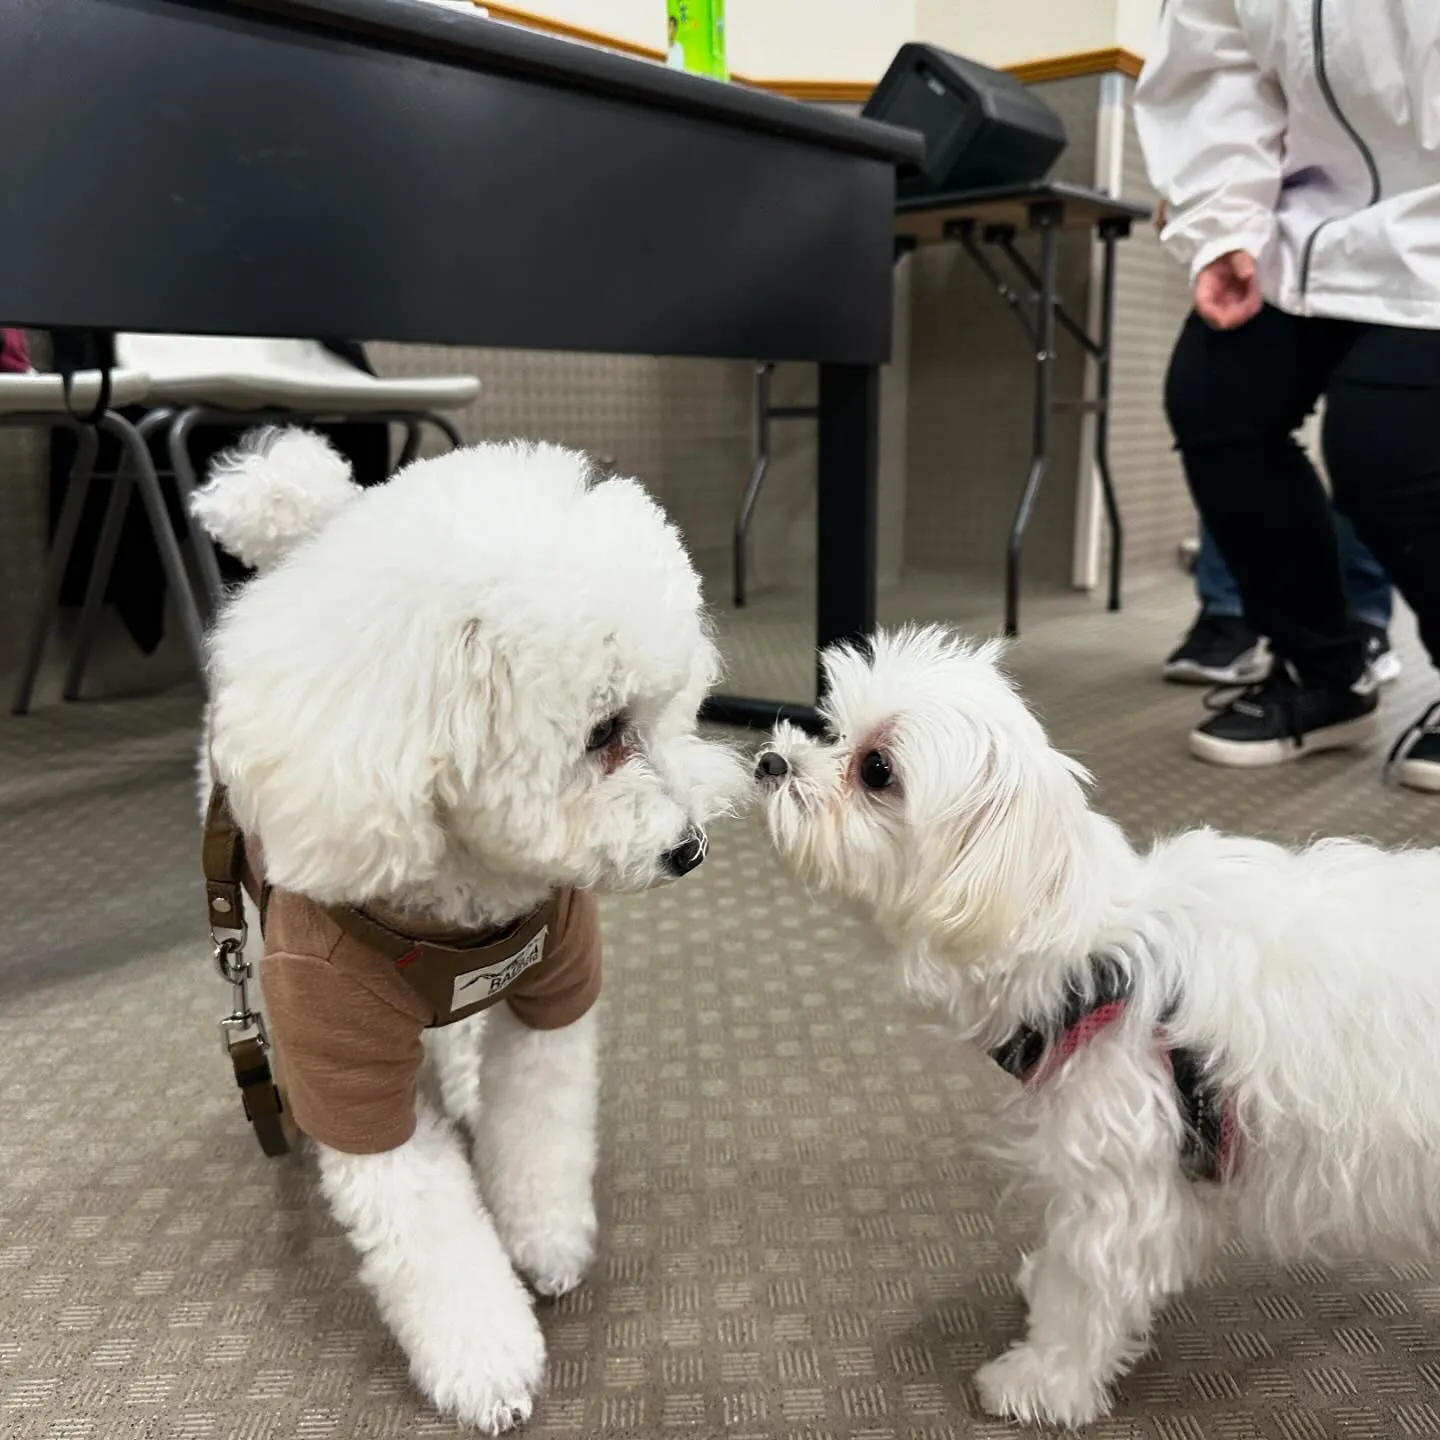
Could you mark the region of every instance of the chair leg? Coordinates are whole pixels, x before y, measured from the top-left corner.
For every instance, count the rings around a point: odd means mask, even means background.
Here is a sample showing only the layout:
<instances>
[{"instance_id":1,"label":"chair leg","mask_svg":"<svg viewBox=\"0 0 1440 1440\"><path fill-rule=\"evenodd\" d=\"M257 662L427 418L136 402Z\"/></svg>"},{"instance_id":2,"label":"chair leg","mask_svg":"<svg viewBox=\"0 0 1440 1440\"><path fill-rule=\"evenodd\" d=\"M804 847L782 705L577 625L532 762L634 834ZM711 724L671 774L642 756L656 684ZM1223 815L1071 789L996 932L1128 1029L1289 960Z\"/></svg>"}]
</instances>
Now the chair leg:
<instances>
[{"instance_id":1,"label":"chair leg","mask_svg":"<svg viewBox=\"0 0 1440 1440\"><path fill-rule=\"evenodd\" d=\"M191 432L203 413L200 409L192 407L178 415L169 425L166 438L171 467L185 512L187 529L212 612L217 613L225 595L225 587L213 541L191 514L190 503L197 487L197 480L188 450Z\"/></svg>"},{"instance_id":2,"label":"chair leg","mask_svg":"<svg viewBox=\"0 0 1440 1440\"><path fill-rule=\"evenodd\" d=\"M75 540L88 496L98 450L98 435L93 425L80 425L76 427L77 454L68 479L68 484L36 610L23 666L12 701L12 714L20 716L28 713L51 625L58 610L64 578L73 552Z\"/></svg>"},{"instance_id":3,"label":"chair leg","mask_svg":"<svg viewBox=\"0 0 1440 1440\"><path fill-rule=\"evenodd\" d=\"M400 454L391 473L397 473L415 461L419 452L421 433L420 423L413 421L404 421L405 439Z\"/></svg>"},{"instance_id":4,"label":"chair leg","mask_svg":"<svg viewBox=\"0 0 1440 1440\"><path fill-rule=\"evenodd\" d=\"M93 561L62 693L66 701L79 699L84 671L94 644L103 611L104 596L111 577L134 484L130 471L129 447L122 447ZM143 416L136 432L145 440L170 418L172 411L158 409Z\"/></svg>"},{"instance_id":5,"label":"chair leg","mask_svg":"<svg viewBox=\"0 0 1440 1440\"><path fill-rule=\"evenodd\" d=\"M165 576L173 590L177 608L198 674L203 678L205 671L204 627L186 571L177 536L166 506L163 493L144 438L128 421L112 412L102 418L101 426L117 438L131 458L131 467L154 534Z\"/></svg>"},{"instance_id":6,"label":"chair leg","mask_svg":"<svg viewBox=\"0 0 1440 1440\"><path fill-rule=\"evenodd\" d=\"M458 427L448 417L436 412L426 412L418 417L418 423L429 423L439 430L449 439L452 450L463 448L466 442Z\"/></svg>"},{"instance_id":7,"label":"chair leg","mask_svg":"<svg viewBox=\"0 0 1440 1440\"><path fill-rule=\"evenodd\" d=\"M88 580L79 623L64 682L63 696L66 701L79 700L84 670L94 643L103 610L104 596L113 568L125 517L133 490L133 482L126 469L127 459L123 454L111 482L111 491Z\"/></svg>"},{"instance_id":8,"label":"chair leg","mask_svg":"<svg viewBox=\"0 0 1440 1440\"><path fill-rule=\"evenodd\" d=\"M733 597L736 609L745 608L748 597L747 570L747 534L768 468L771 452L771 382L774 366L768 362L755 365L754 404L754 458L751 474L744 491L732 534Z\"/></svg>"}]
</instances>

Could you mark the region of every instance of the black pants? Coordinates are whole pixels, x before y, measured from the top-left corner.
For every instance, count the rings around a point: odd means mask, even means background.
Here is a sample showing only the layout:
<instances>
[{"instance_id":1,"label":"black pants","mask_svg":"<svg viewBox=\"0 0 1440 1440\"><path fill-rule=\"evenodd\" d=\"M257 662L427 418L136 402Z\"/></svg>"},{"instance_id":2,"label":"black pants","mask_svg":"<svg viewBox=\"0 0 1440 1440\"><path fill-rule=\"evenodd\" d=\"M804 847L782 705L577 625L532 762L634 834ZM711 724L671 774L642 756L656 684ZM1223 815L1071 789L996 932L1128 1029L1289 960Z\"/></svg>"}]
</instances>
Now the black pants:
<instances>
[{"instance_id":1,"label":"black pants","mask_svg":"<svg viewBox=\"0 0 1440 1440\"><path fill-rule=\"evenodd\" d=\"M1237 581L1248 619L1308 684L1349 685L1364 672L1363 643L1349 626L1334 534L1321 481L1294 435L1322 396L1327 401L1321 443L1336 508L1344 513L1417 615L1422 638L1433 660L1440 663L1440 333L1293 316L1267 306L1254 320L1234 331L1213 331L1192 312L1176 343L1166 380L1166 410L1195 503Z\"/></svg>"}]
</instances>

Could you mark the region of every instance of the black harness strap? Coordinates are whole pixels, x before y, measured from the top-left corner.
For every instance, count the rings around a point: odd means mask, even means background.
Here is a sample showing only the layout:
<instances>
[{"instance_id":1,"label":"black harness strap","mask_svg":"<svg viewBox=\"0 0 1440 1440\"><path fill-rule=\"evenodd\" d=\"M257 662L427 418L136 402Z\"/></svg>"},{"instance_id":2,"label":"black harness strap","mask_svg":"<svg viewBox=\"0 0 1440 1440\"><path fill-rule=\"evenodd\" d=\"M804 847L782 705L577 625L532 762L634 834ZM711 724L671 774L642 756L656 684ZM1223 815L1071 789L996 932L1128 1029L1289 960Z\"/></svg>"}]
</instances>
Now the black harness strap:
<instances>
[{"instance_id":1,"label":"black harness strap","mask_svg":"<svg viewBox=\"0 0 1440 1440\"><path fill-rule=\"evenodd\" d=\"M1205 1058L1196 1050L1177 1046L1169 1052L1182 1119L1186 1127L1186 1138L1181 1151L1181 1166L1192 1179L1215 1182L1229 1178L1233 1168L1236 1135L1233 1108L1209 1076Z\"/></svg>"},{"instance_id":2,"label":"black harness strap","mask_svg":"<svg viewBox=\"0 0 1440 1440\"><path fill-rule=\"evenodd\" d=\"M1030 1083L1044 1063L1067 1038L1077 1035L1094 1015L1115 1006L1127 1004L1133 994L1129 974L1108 956L1092 959L1088 987L1081 984L1078 977L1072 977L1067 986L1065 1002L1059 1014L1038 1025L1022 1025L989 1052L991 1058L1005 1070L1023 1083Z\"/></svg>"},{"instance_id":3,"label":"black harness strap","mask_svg":"<svg viewBox=\"0 0 1440 1440\"><path fill-rule=\"evenodd\" d=\"M1085 979L1071 978L1061 1011L1039 1024L1023 1024L987 1053L999 1066L1026 1085L1041 1083L1095 1033L1120 1017L1134 994L1129 973L1110 957L1093 957ZM1176 1100L1185 1131L1179 1158L1182 1169L1192 1179L1215 1182L1226 1179L1232 1171L1236 1134L1232 1107L1210 1077L1205 1057L1193 1049L1164 1046L1172 1070ZM1174 1015L1174 1003L1161 1016L1162 1027Z\"/></svg>"}]
</instances>

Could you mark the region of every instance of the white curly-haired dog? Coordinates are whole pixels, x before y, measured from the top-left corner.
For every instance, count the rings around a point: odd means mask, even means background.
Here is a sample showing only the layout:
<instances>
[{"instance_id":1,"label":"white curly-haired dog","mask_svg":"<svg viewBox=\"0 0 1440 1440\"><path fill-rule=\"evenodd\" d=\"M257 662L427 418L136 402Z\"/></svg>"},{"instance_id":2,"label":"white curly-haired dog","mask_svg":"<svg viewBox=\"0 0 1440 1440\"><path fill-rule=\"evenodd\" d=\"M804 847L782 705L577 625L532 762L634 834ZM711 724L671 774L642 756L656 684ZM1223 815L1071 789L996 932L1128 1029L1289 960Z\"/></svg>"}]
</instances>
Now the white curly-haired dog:
<instances>
[{"instance_id":1,"label":"white curly-haired dog","mask_svg":"<svg viewBox=\"0 0 1440 1440\"><path fill-rule=\"evenodd\" d=\"M212 638L203 782L224 785L236 824L262 854L268 893L301 898L327 915L348 907L420 933L501 934L559 893L638 891L693 868L705 855L704 825L749 788L748 771L731 750L697 736L697 708L719 669L694 570L675 529L635 480L593 478L584 456L550 444L487 444L415 463L380 487L359 490L343 460L316 435L297 430L261 433L221 460L194 507L206 530L261 572L227 603ZM317 1142L321 1189L362 1259L361 1275L409 1362L416 1384L439 1409L492 1434L527 1418L542 1377L545 1344L523 1276L545 1296L574 1288L591 1262L596 1234L597 1035L594 1010L554 1028L531 1028L504 1002L456 1024L424 1031L424 1050L444 1104L407 1096L406 1139L370 1154ZM285 985L287 1006L304 1005L325 957L276 955L269 933L262 986ZM368 1018L384 1008L334 1018L334 1047L307 1082L366 1051ZM323 1038L329 1014L303 1014L304 1024ZM277 1034L277 1056L285 1082L285 1035Z\"/></svg>"},{"instance_id":2,"label":"white curly-haired dog","mask_svg":"<svg viewBox=\"0 0 1440 1440\"><path fill-rule=\"evenodd\" d=\"M756 763L774 843L806 879L863 904L898 949L906 983L1021 1080L998 1118L996 1148L1043 1200L1044 1236L1018 1274L1028 1311L1028 1335L977 1374L979 1393L988 1411L1024 1421L1081 1426L1106 1412L1111 1384L1145 1351L1155 1310L1197 1274L1228 1230L1278 1258L1433 1247L1440 1217L1440 849L1387 852L1356 840L1326 839L1297 850L1199 828L1135 851L1113 822L1088 807L1085 769L1057 751L997 663L1001 648L919 628L878 635L869 653L846 647L827 653L829 735L817 740L782 725Z\"/></svg>"}]
</instances>

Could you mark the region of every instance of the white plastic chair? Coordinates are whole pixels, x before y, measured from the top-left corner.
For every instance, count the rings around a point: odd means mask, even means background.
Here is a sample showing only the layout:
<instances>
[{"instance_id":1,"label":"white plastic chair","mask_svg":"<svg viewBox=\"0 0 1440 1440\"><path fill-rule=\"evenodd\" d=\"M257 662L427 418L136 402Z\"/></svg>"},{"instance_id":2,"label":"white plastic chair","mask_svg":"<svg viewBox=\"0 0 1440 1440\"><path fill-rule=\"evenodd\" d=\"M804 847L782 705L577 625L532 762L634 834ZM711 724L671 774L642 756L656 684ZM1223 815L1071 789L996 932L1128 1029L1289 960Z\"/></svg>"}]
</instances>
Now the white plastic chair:
<instances>
[{"instance_id":1,"label":"white plastic chair","mask_svg":"<svg viewBox=\"0 0 1440 1440\"><path fill-rule=\"evenodd\" d=\"M112 410L96 424L121 438L129 464L117 475L103 522L66 679L65 698L74 700L97 633L133 484L138 482L199 672L204 670L203 627L149 451L150 437L163 432L176 487L185 508L198 483L189 454L189 439L197 424L323 423L362 420L405 426L406 438L397 464L405 465L417 455L423 426L438 428L453 448L463 445L463 436L444 412L468 406L480 392L480 380L470 376L380 378L362 372L315 341L121 332L114 337L117 369L112 376L112 407L143 403L149 410L134 427ZM96 439L82 430L82 454L90 453L89 466L67 496L76 505L67 535L62 518L32 649L16 700L17 714L28 707L30 693L83 505ZM189 539L212 611L221 602L225 588L214 546L198 525L189 526ZM31 395L50 397L38 423L76 425L65 405L58 375L6 376L0 382L28 381ZM77 376L76 408L87 404ZM92 377L89 403L93 404L99 377Z\"/></svg>"},{"instance_id":2,"label":"white plastic chair","mask_svg":"<svg viewBox=\"0 0 1440 1440\"><path fill-rule=\"evenodd\" d=\"M133 487L137 484L197 669L203 667L203 625L157 476L143 434L116 412L116 408L142 402L150 390L150 379L143 371L121 368L112 372L109 408L90 422L85 419L101 397L101 376L95 371L75 375L68 406L60 375L38 373L0 374L0 426L12 428L68 428L77 435L77 452L50 554L22 668L12 702L13 714L24 715L28 710L91 483L101 430L115 437L121 447L121 463L112 483L112 500L106 511L122 520ZM121 531L117 522L111 534L103 531L87 586L86 609L99 610ZM68 700L78 695L88 649L77 645L71 656L64 692Z\"/></svg>"},{"instance_id":3,"label":"white plastic chair","mask_svg":"<svg viewBox=\"0 0 1440 1440\"><path fill-rule=\"evenodd\" d=\"M234 412L277 409L343 418L400 413L418 423L434 423L451 433L434 412L463 408L477 397L481 383L472 376L385 378L368 375L313 340L122 333L116 336L116 364L145 371L151 378L150 404L182 408L194 405Z\"/></svg>"},{"instance_id":4,"label":"white plastic chair","mask_svg":"<svg viewBox=\"0 0 1440 1440\"><path fill-rule=\"evenodd\" d=\"M418 453L421 429L427 424L441 431L454 449L464 444L459 430L442 412L466 407L479 394L480 381L472 376L381 378L364 373L314 340L202 336L121 332L115 338L117 364L146 372L152 381L146 401L155 416L154 428L164 428L171 469L184 504L198 484L189 453L189 438L197 425L234 423L240 418L253 423L340 422L359 419L404 425L407 436L397 465L407 465ZM223 584L217 558L207 536L192 534L201 573L214 605L223 597ZM82 617L79 644L87 639L97 617Z\"/></svg>"}]
</instances>

